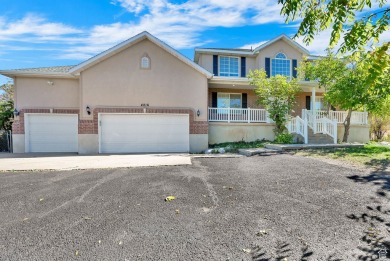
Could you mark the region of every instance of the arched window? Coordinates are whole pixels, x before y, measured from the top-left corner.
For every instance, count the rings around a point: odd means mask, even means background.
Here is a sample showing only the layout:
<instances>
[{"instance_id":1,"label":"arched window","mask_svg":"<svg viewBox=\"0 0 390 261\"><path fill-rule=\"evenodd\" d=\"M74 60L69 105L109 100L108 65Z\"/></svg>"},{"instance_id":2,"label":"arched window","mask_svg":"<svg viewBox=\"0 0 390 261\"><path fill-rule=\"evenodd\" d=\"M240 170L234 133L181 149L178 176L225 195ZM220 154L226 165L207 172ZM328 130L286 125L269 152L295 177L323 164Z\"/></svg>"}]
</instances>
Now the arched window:
<instances>
[{"instance_id":1,"label":"arched window","mask_svg":"<svg viewBox=\"0 0 390 261\"><path fill-rule=\"evenodd\" d=\"M150 58L146 55L144 55L141 59L141 68L144 69L150 69Z\"/></svg>"},{"instance_id":2,"label":"arched window","mask_svg":"<svg viewBox=\"0 0 390 261\"><path fill-rule=\"evenodd\" d=\"M279 75L291 77L291 63L290 59L287 59L286 55L282 53L278 53L272 60L271 70L271 74L272 76Z\"/></svg>"}]
</instances>

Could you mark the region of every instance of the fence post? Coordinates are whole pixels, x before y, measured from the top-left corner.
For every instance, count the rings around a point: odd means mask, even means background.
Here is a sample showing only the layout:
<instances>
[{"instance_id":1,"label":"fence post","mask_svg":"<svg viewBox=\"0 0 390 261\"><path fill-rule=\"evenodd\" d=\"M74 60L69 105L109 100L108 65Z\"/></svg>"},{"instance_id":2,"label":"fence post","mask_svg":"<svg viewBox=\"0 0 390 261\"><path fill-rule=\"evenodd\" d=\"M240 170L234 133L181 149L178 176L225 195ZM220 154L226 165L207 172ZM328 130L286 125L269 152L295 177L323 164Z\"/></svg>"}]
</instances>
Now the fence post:
<instances>
[{"instance_id":1,"label":"fence post","mask_svg":"<svg viewBox=\"0 0 390 261\"><path fill-rule=\"evenodd\" d=\"M227 108L228 112L228 123L230 123L230 119L231 109L229 108Z\"/></svg>"},{"instance_id":2,"label":"fence post","mask_svg":"<svg viewBox=\"0 0 390 261\"><path fill-rule=\"evenodd\" d=\"M251 115L250 111L250 107L248 107L247 110L247 121L248 123L252 122L250 121L251 119L250 120Z\"/></svg>"},{"instance_id":3,"label":"fence post","mask_svg":"<svg viewBox=\"0 0 390 261\"><path fill-rule=\"evenodd\" d=\"M334 119L333 122L333 129L334 127L333 131L334 133L333 138L334 144L337 144L337 135L338 127L338 123L336 119Z\"/></svg>"},{"instance_id":4,"label":"fence post","mask_svg":"<svg viewBox=\"0 0 390 261\"><path fill-rule=\"evenodd\" d=\"M307 144L308 144L308 124L306 116L304 119L304 143Z\"/></svg>"}]
</instances>

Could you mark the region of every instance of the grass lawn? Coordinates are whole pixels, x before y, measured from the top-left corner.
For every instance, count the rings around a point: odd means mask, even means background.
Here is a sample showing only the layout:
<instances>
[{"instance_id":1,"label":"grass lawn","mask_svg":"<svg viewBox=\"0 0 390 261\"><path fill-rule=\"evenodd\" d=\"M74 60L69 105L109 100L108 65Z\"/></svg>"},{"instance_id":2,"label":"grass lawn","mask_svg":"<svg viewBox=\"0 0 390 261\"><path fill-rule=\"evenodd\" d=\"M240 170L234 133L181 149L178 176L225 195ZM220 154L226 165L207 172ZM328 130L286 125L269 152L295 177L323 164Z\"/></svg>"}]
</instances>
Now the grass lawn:
<instances>
[{"instance_id":1,"label":"grass lawn","mask_svg":"<svg viewBox=\"0 0 390 261\"><path fill-rule=\"evenodd\" d=\"M258 141L248 142L241 141L239 142L229 142L217 144L210 145L210 148L214 149L223 148L228 152L232 152L234 153L238 152L238 149L251 148L263 148L265 145L266 144L270 143L270 141L264 140L256 140Z\"/></svg>"},{"instance_id":2,"label":"grass lawn","mask_svg":"<svg viewBox=\"0 0 390 261\"><path fill-rule=\"evenodd\" d=\"M376 143L370 143L361 148L350 148L331 150L320 150L302 151L297 153L300 155L306 156L323 157L346 161L351 163L369 167L380 168L386 168L390 167L390 147Z\"/></svg>"}]
</instances>

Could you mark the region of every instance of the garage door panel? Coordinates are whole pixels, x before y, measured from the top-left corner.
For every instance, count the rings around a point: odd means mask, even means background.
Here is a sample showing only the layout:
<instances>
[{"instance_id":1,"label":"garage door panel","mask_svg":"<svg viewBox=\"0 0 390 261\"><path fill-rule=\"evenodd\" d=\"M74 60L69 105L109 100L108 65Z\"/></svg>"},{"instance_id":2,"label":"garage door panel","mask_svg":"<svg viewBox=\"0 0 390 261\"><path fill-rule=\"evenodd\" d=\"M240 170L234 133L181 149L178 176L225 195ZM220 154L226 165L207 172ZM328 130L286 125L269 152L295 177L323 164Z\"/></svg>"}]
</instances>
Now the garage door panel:
<instances>
[{"instance_id":1,"label":"garage door panel","mask_svg":"<svg viewBox=\"0 0 390 261\"><path fill-rule=\"evenodd\" d=\"M29 152L78 152L78 115L45 114L32 114L26 116L27 122L27 147Z\"/></svg>"},{"instance_id":2,"label":"garage door panel","mask_svg":"<svg viewBox=\"0 0 390 261\"><path fill-rule=\"evenodd\" d=\"M100 119L101 121L100 129L101 141L100 147L102 153L126 153L149 152L189 152L189 116L184 114L180 115L164 114L102 114Z\"/></svg>"}]
</instances>

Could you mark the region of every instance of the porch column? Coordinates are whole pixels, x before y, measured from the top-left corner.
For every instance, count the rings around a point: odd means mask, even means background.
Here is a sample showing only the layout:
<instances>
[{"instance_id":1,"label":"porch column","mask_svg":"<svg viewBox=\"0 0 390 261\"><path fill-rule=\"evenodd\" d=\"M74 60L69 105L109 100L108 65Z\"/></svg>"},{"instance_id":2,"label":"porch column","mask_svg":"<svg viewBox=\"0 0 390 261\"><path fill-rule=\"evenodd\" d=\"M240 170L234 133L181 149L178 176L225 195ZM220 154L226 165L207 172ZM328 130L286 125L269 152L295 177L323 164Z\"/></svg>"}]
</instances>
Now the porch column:
<instances>
[{"instance_id":1,"label":"porch column","mask_svg":"<svg viewBox=\"0 0 390 261\"><path fill-rule=\"evenodd\" d=\"M310 110L314 111L315 109L315 95L316 97L315 87L312 87L312 92L311 99Z\"/></svg>"},{"instance_id":2,"label":"porch column","mask_svg":"<svg viewBox=\"0 0 390 261\"><path fill-rule=\"evenodd\" d=\"M317 118L315 104L315 98L316 94L315 87L312 87L311 104L310 108L311 110L311 114L313 118L312 117L313 121L313 132L316 133L317 133Z\"/></svg>"}]
</instances>

